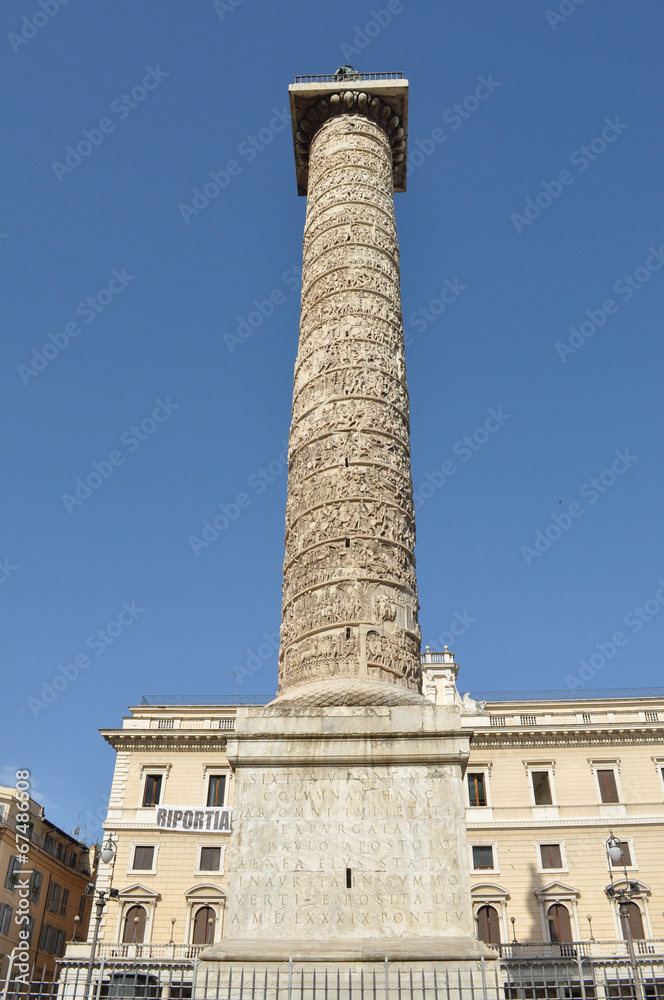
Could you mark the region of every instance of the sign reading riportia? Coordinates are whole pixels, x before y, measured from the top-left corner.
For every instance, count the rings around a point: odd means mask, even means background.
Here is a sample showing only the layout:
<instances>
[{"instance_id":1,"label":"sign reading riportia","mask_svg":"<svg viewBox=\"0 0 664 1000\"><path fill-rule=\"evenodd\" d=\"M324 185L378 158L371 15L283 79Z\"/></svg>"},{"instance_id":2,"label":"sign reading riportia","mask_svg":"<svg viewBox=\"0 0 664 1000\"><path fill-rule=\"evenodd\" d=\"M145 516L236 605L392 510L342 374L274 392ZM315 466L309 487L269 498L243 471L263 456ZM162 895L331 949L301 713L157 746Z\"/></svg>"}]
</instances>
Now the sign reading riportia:
<instances>
[{"instance_id":1,"label":"sign reading riportia","mask_svg":"<svg viewBox=\"0 0 664 1000\"><path fill-rule=\"evenodd\" d=\"M231 832L231 808L221 807L194 809L186 807L177 807L157 808L156 825L159 829L171 830L196 830L202 832Z\"/></svg>"}]
</instances>

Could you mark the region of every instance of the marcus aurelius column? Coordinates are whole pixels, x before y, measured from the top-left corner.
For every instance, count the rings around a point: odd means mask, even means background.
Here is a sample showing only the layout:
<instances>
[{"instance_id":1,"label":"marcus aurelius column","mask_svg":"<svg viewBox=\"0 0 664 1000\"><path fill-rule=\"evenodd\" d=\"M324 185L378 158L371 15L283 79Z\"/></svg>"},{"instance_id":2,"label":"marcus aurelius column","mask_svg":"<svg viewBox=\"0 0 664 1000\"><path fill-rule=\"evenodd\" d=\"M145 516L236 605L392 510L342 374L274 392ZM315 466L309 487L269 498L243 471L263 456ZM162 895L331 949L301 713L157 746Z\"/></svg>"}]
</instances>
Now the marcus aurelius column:
<instances>
[{"instance_id":1,"label":"marcus aurelius column","mask_svg":"<svg viewBox=\"0 0 664 1000\"><path fill-rule=\"evenodd\" d=\"M295 375L290 443L279 696L310 704L387 704L408 701L407 693L421 691L420 640L414 552L415 532L409 449L409 408L405 368L393 189L404 190L407 83L397 80L373 83L300 84L290 88L299 192L307 194L300 335Z\"/></svg>"},{"instance_id":2,"label":"marcus aurelius column","mask_svg":"<svg viewBox=\"0 0 664 1000\"><path fill-rule=\"evenodd\" d=\"M263 708L238 707L235 733L229 736L227 754L234 773L233 828L228 856L229 886L223 941L202 956L203 961L250 962L297 960L312 962L476 961L488 952L474 937L464 816L463 772L469 753L469 732L461 729L458 703L435 705L421 695L408 416L393 193L405 187L407 82L356 78L295 84L290 91L299 192L307 194L301 322L290 441L282 636L278 698Z\"/></svg>"}]
</instances>

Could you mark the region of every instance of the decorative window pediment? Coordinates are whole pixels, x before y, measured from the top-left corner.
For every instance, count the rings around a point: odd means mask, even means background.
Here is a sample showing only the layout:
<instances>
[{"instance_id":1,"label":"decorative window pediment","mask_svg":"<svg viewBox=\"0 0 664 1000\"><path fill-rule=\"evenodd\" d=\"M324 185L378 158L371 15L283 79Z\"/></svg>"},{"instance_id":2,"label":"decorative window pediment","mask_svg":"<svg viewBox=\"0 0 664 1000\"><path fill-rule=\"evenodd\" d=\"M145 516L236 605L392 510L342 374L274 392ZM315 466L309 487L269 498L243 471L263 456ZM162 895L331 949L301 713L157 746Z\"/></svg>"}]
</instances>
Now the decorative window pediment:
<instances>
[{"instance_id":1,"label":"decorative window pediment","mask_svg":"<svg viewBox=\"0 0 664 1000\"><path fill-rule=\"evenodd\" d=\"M119 891L119 898L125 901L136 899L136 900L149 901L154 902L161 898L160 894L152 889L146 887L139 883L135 883Z\"/></svg>"},{"instance_id":2,"label":"decorative window pediment","mask_svg":"<svg viewBox=\"0 0 664 1000\"><path fill-rule=\"evenodd\" d=\"M225 900L227 894L220 888L213 884L199 884L192 887L185 892L185 898L190 902L195 902L201 900L210 900L214 899L220 901Z\"/></svg>"},{"instance_id":3,"label":"decorative window pediment","mask_svg":"<svg viewBox=\"0 0 664 1000\"><path fill-rule=\"evenodd\" d=\"M581 895L579 890L559 881L554 881L541 888L533 891L537 898L543 901L547 899L566 899L577 898Z\"/></svg>"},{"instance_id":4,"label":"decorative window pediment","mask_svg":"<svg viewBox=\"0 0 664 1000\"><path fill-rule=\"evenodd\" d=\"M474 901L483 900L506 900L510 898L508 891L500 885L496 883L485 882L479 884L473 885L471 891L471 895Z\"/></svg>"}]
</instances>

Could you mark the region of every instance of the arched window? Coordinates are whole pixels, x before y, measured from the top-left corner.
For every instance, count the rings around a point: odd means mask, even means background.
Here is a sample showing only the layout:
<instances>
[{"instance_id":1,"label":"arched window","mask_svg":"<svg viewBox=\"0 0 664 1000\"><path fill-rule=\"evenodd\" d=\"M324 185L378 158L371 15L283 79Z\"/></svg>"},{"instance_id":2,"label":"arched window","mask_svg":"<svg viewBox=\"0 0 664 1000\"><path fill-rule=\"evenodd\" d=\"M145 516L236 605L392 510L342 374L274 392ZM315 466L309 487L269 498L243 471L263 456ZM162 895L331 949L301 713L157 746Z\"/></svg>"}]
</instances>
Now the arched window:
<instances>
[{"instance_id":1,"label":"arched window","mask_svg":"<svg viewBox=\"0 0 664 1000\"><path fill-rule=\"evenodd\" d=\"M145 934L146 922L146 911L144 907L138 904L132 906L126 911L124 923L123 943L143 943Z\"/></svg>"},{"instance_id":2,"label":"arched window","mask_svg":"<svg viewBox=\"0 0 664 1000\"><path fill-rule=\"evenodd\" d=\"M492 906L487 904L480 907L477 912L478 938L486 944L500 944L500 939L499 916L497 910Z\"/></svg>"},{"instance_id":3,"label":"arched window","mask_svg":"<svg viewBox=\"0 0 664 1000\"><path fill-rule=\"evenodd\" d=\"M203 945L211 944L214 942L215 922L215 913L212 907L208 906L203 906L197 910L194 920L193 934L192 943Z\"/></svg>"},{"instance_id":4,"label":"arched window","mask_svg":"<svg viewBox=\"0 0 664 1000\"><path fill-rule=\"evenodd\" d=\"M644 940L645 936L641 911L637 904L633 902L628 902L621 907L621 911L624 911L626 919L629 923L629 928L633 939L638 940ZM624 921L621 918L621 924L623 932L623 936L626 937L626 930Z\"/></svg>"},{"instance_id":5,"label":"arched window","mask_svg":"<svg viewBox=\"0 0 664 1000\"><path fill-rule=\"evenodd\" d=\"M549 928L550 940L553 943L564 943L573 941L572 935L570 918L568 909L562 904L557 903L549 907L547 914Z\"/></svg>"}]
</instances>

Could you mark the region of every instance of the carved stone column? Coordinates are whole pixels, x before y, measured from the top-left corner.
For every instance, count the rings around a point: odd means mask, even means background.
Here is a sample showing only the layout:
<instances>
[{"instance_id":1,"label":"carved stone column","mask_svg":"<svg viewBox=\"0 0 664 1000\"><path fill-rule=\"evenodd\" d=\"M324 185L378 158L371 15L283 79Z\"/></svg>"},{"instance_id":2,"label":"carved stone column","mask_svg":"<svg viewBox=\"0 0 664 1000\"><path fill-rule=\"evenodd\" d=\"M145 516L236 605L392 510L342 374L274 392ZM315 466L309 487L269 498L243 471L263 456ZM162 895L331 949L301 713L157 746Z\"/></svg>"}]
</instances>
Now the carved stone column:
<instances>
[{"instance_id":1,"label":"carved stone column","mask_svg":"<svg viewBox=\"0 0 664 1000\"><path fill-rule=\"evenodd\" d=\"M410 700L407 692L421 693L420 639L414 551L415 533L409 446L409 406L405 368L400 295L399 254L394 212L393 171L401 170L405 131L393 103L358 89L325 95L294 119L296 156L306 172L307 210L304 238L301 325L295 376L289 458L279 695L306 704L393 704Z\"/></svg>"},{"instance_id":2,"label":"carved stone column","mask_svg":"<svg viewBox=\"0 0 664 1000\"><path fill-rule=\"evenodd\" d=\"M427 963L428 986L447 971L439 964L496 957L474 938L465 825L463 775L471 743L456 701L437 706L421 695L409 433L393 192L405 187L406 81L358 80L340 90L333 82L297 83L290 90L298 189L307 194L300 340L296 366L290 445L279 696L262 708L240 707L226 754L235 774L226 937L200 957L202 962L328 962L372 965L386 960Z\"/></svg>"}]
</instances>

